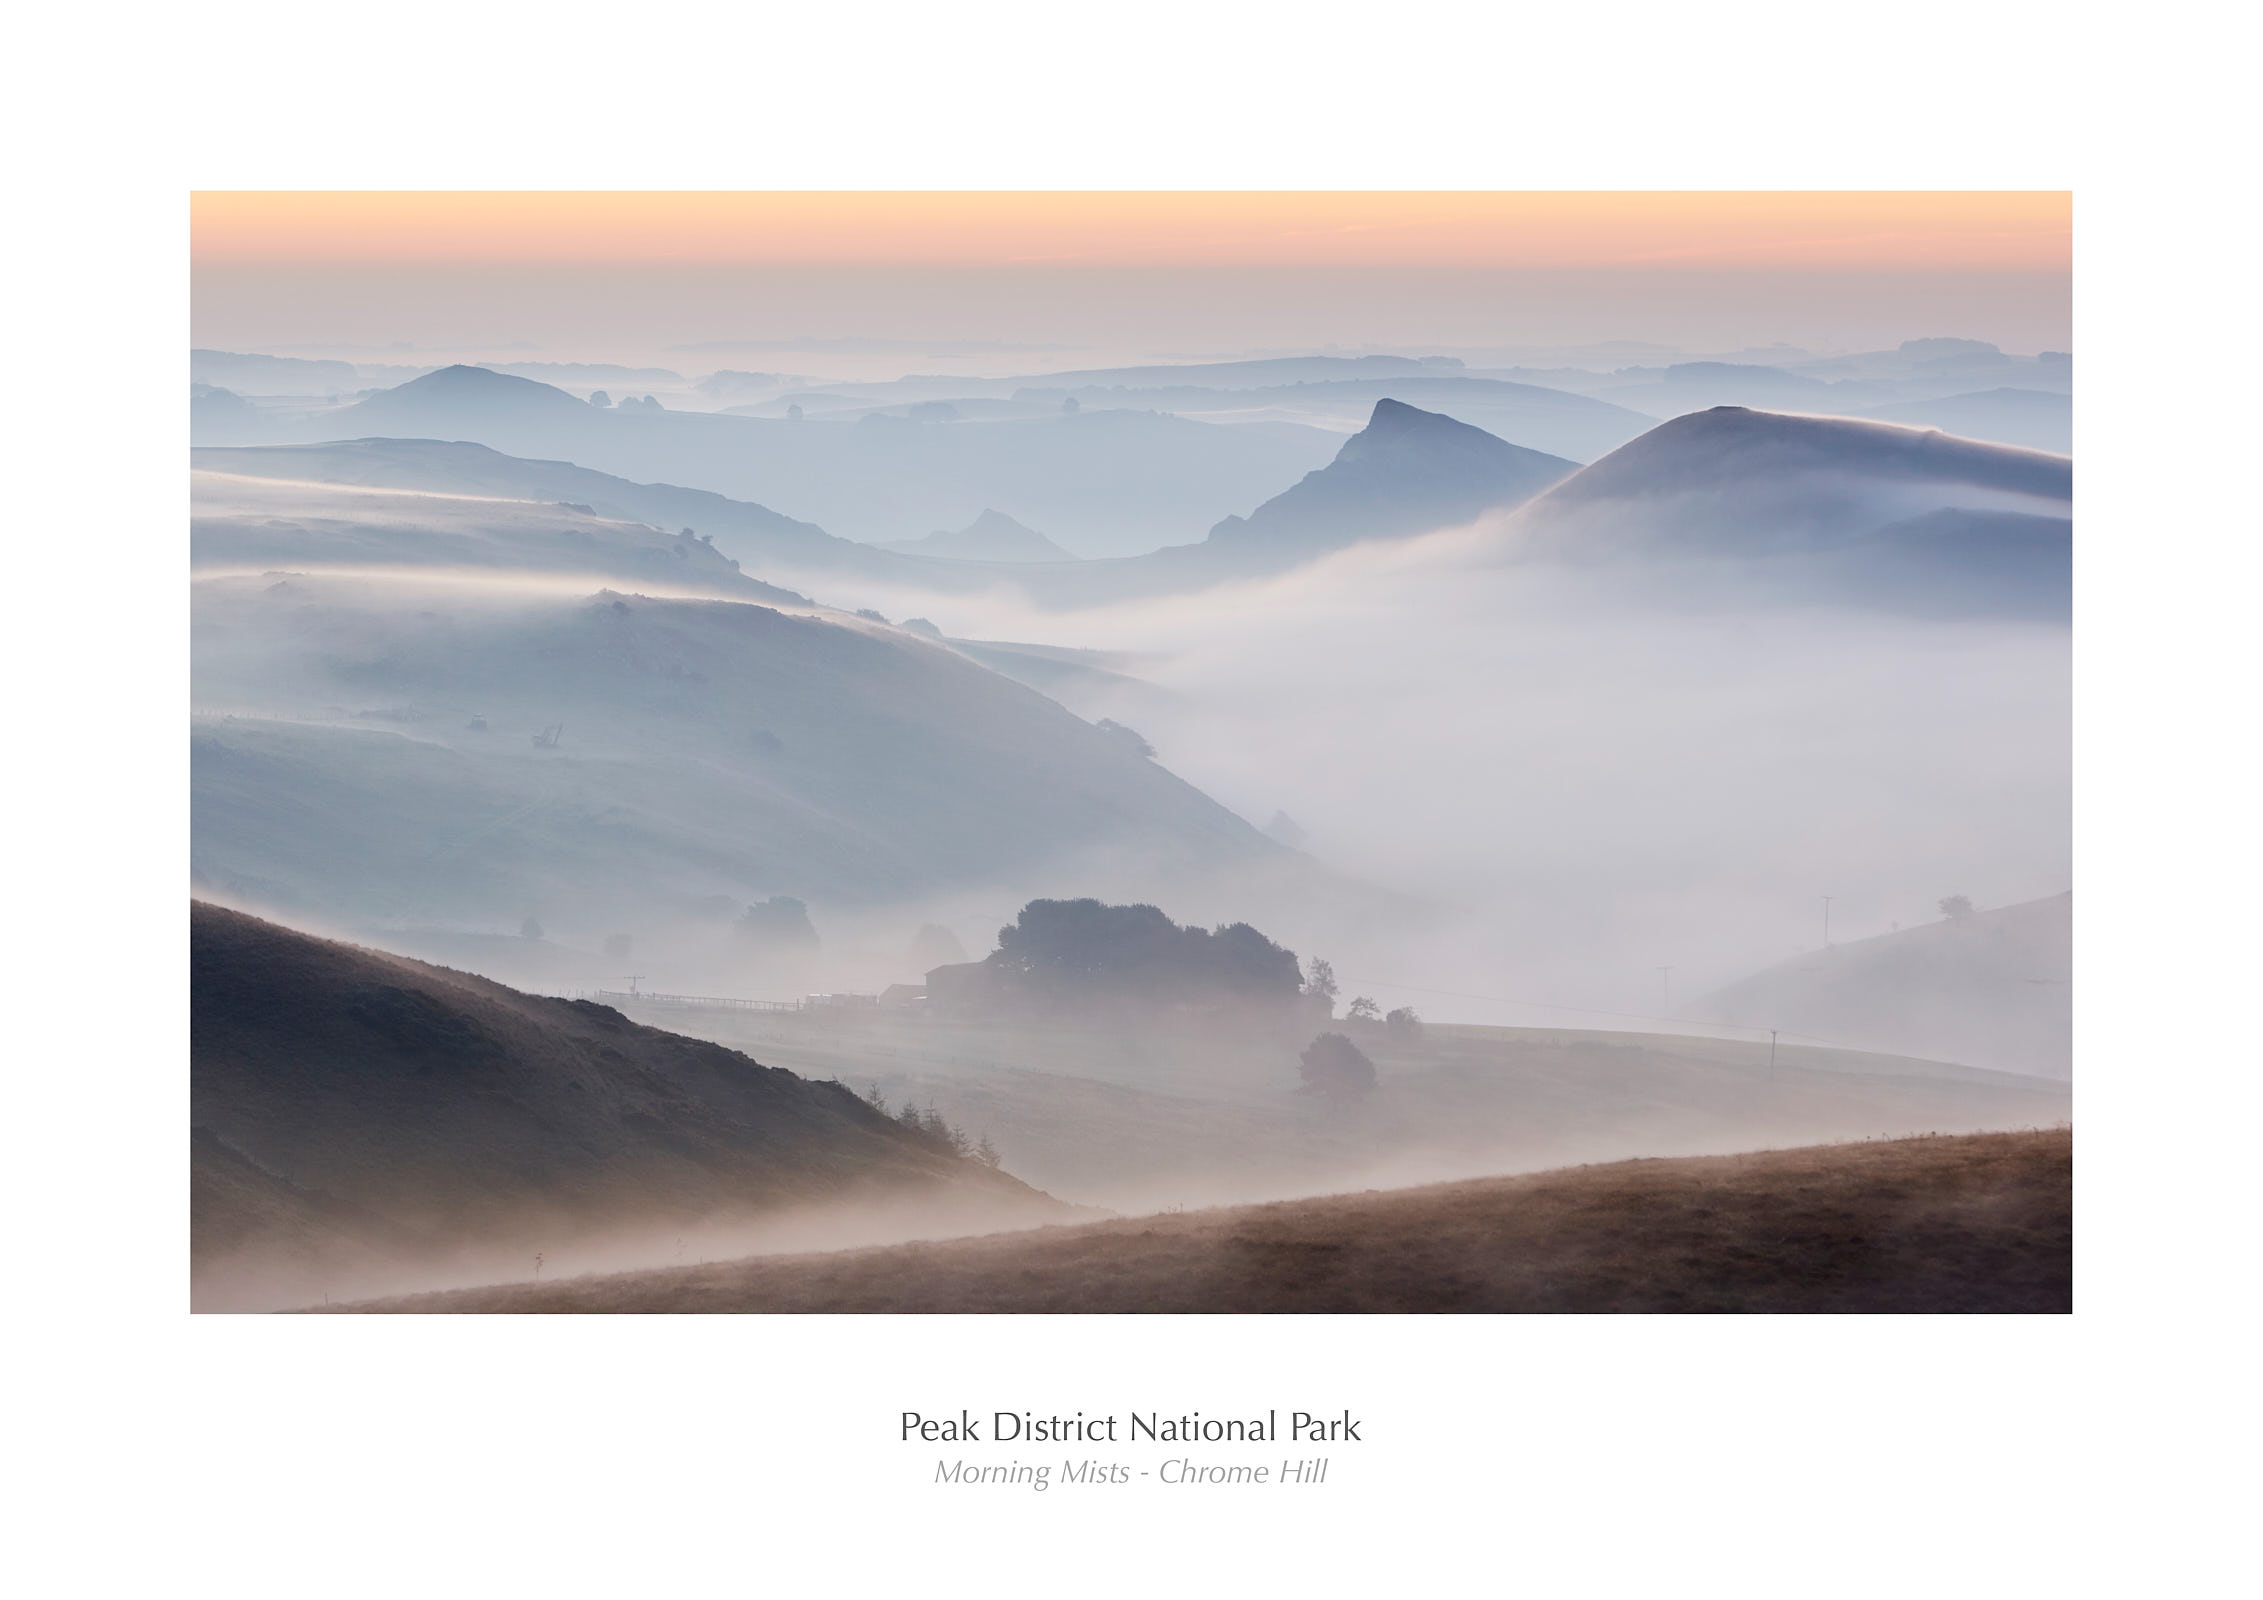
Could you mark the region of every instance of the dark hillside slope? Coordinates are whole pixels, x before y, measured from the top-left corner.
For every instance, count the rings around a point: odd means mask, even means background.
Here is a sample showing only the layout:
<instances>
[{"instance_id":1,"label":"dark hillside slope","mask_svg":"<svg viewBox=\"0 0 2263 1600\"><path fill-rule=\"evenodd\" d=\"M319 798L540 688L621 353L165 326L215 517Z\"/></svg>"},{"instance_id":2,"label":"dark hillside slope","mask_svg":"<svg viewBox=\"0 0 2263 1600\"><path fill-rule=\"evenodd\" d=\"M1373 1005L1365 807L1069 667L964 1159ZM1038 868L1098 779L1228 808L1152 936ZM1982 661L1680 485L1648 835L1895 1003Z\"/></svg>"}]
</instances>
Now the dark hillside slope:
<instances>
[{"instance_id":1,"label":"dark hillside slope","mask_svg":"<svg viewBox=\"0 0 2263 1600\"><path fill-rule=\"evenodd\" d=\"M822 1204L892 1202L940 1228L1060 1215L1048 1198L880 1115L840 1085L808 1081L723 1047L637 1025L602 1005L529 996L473 976L315 938L214 905L192 903L192 1251L201 1290L218 1302L286 1282L340 1282L452 1259L489 1259L637 1229L674 1228Z\"/></svg>"}]
</instances>

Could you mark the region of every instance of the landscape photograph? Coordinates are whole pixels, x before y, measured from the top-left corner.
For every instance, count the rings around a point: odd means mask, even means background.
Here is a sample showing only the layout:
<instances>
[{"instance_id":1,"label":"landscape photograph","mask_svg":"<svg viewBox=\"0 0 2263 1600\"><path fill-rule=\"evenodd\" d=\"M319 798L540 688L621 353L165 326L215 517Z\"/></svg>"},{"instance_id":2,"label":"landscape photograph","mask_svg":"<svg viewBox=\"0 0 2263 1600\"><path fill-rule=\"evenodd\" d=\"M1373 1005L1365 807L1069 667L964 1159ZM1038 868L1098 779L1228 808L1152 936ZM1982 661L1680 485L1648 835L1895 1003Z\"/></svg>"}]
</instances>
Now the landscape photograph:
<instances>
[{"instance_id":1,"label":"landscape photograph","mask_svg":"<svg viewBox=\"0 0 2263 1600\"><path fill-rule=\"evenodd\" d=\"M189 197L189 1308L206 1313L2060 1313L2073 1310L2072 198L2066 191L202 190Z\"/></svg>"}]
</instances>

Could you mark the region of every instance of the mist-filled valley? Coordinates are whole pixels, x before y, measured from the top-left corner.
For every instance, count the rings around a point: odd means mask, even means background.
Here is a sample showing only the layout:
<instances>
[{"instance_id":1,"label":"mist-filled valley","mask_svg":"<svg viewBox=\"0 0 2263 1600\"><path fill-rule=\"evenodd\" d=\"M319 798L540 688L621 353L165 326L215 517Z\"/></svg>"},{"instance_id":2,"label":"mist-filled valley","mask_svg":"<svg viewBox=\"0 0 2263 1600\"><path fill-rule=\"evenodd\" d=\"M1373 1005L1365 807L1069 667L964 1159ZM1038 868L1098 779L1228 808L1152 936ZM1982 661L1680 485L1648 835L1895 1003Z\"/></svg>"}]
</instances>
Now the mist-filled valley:
<instances>
[{"instance_id":1,"label":"mist-filled valley","mask_svg":"<svg viewBox=\"0 0 2263 1600\"><path fill-rule=\"evenodd\" d=\"M593 359L419 367L197 350L190 529L198 1304L259 1309L545 1274L594 1272L1517 1174L1588 1163L2063 1123L2071 1113L2070 363L1920 337L1894 350L1554 365L1481 354L1309 355L885 378L674 369Z\"/></svg>"}]
</instances>

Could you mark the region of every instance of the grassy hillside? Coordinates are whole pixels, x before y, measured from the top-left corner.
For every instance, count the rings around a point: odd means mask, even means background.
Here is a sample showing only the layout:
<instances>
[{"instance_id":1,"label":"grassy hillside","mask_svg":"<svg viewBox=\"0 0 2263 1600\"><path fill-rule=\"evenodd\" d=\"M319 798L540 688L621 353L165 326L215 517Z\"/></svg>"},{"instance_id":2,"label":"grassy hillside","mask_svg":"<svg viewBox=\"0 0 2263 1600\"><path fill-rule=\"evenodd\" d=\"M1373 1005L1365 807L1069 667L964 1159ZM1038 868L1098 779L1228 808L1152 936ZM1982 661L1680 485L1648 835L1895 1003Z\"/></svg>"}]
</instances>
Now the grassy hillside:
<instances>
[{"instance_id":1,"label":"grassy hillside","mask_svg":"<svg viewBox=\"0 0 2263 1600\"><path fill-rule=\"evenodd\" d=\"M194 569L461 568L612 578L643 585L723 595L762 603L808 606L807 597L750 578L710 543L681 529L598 515L584 505L311 483L210 471L192 471L191 561Z\"/></svg>"},{"instance_id":2,"label":"grassy hillside","mask_svg":"<svg viewBox=\"0 0 2263 1600\"><path fill-rule=\"evenodd\" d=\"M1732 984L1688 1006L1689 1015L1727 1023L1768 1025L1900 1051L2062 1079L2072 1075L2072 893L1950 918L1815 951Z\"/></svg>"},{"instance_id":3,"label":"grassy hillside","mask_svg":"<svg viewBox=\"0 0 2263 1600\"><path fill-rule=\"evenodd\" d=\"M811 571L843 570L884 577L936 565L831 535L815 525L785 517L758 503L664 483L640 483L559 460L522 459L473 443L427 439L364 438L303 445L195 448L191 454L193 468L218 474L400 491L588 506L592 515L675 528L689 525L753 569L775 564Z\"/></svg>"},{"instance_id":4,"label":"grassy hillside","mask_svg":"<svg viewBox=\"0 0 2263 1600\"><path fill-rule=\"evenodd\" d=\"M1039 694L915 633L845 616L821 617L725 602L316 576L204 579L195 590L194 866L214 896L336 922L441 923L507 933L528 916L593 948L611 932L709 916L725 929L738 904L781 893L822 905L871 905L971 885L1036 893L1065 880L1145 899L1177 875L1310 867L1165 769ZM562 724L559 742L538 747L534 735Z\"/></svg>"},{"instance_id":5,"label":"grassy hillside","mask_svg":"<svg viewBox=\"0 0 2263 1600\"><path fill-rule=\"evenodd\" d=\"M1556 1030L1431 1026L1419 1040L1398 1040L1379 1027L1350 1029L1379 1072L1369 1098L1338 1109L1299 1092L1297 1057L1313 1031L1216 1035L1166 1027L1079 1030L1071 1027L649 1012L650 1021L716 1038L806 1074L877 1086L892 1102L915 1101L994 1138L1010 1169L1069 1201L1121 1209L1234 1203L1340 1189L1381 1187L1651 1155L1698 1155L1835 1140L2048 1125L2072 1116L2065 1084L1930 1061L1783 1044L1771 1068L1767 1041Z\"/></svg>"},{"instance_id":6,"label":"grassy hillside","mask_svg":"<svg viewBox=\"0 0 2263 1600\"><path fill-rule=\"evenodd\" d=\"M720 1046L643 1027L600 1005L528 996L467 974L321 940L219 907L192 903L192 1253L200 1304L267 1303L291 1289L485 1276L537 1249L568 1257L601 1241L853 1206L890 1214L895 1235L1063 1215L1049 1198L881 1115L840 1085L808 1080Z\"/></svg>"},{"instance_id":7,"label":"grassy hillside","mask_svg":"<svg viewBox=\"0 0 2263 1600\"><path fill-rule=\"evenodd\" d=\"M487 1288L344 1307L384 1312L1386 1313L1391 1312L2066 1312L2071 1310L2071 1132L2059 1129L1807 1148L1701 1159L1629 1162L1533 1175L1203 1212L1157 1215L956 1241Z\"/></svg>"}]
</instances>

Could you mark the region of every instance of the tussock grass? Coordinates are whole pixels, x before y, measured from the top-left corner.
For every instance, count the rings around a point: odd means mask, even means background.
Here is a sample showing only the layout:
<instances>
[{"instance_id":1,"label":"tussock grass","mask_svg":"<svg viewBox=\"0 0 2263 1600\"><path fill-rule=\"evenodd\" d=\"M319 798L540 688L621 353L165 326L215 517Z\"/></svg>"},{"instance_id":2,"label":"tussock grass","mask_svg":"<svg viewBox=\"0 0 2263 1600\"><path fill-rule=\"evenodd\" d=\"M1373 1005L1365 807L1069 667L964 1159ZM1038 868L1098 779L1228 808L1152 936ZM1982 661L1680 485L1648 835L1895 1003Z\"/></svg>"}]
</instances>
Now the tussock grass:
<instances>
[{"instance_id":1,"label":"tussock grass","mask_svg":"<svg viewBox=\"0 0 2263 1600\"><path fill-rule=\"evenodd\" d=\"M1923 1137L1685 1159L1628 1161L1528 1175L1030 1230L985 1237L406 1297L331 1310L402 1312L654 1313L661 1312L1170 1312L1245 1313L1502 1312L2068 1312L2071 1308L2071 1128Z\"/></svg>"}]
</instances>

